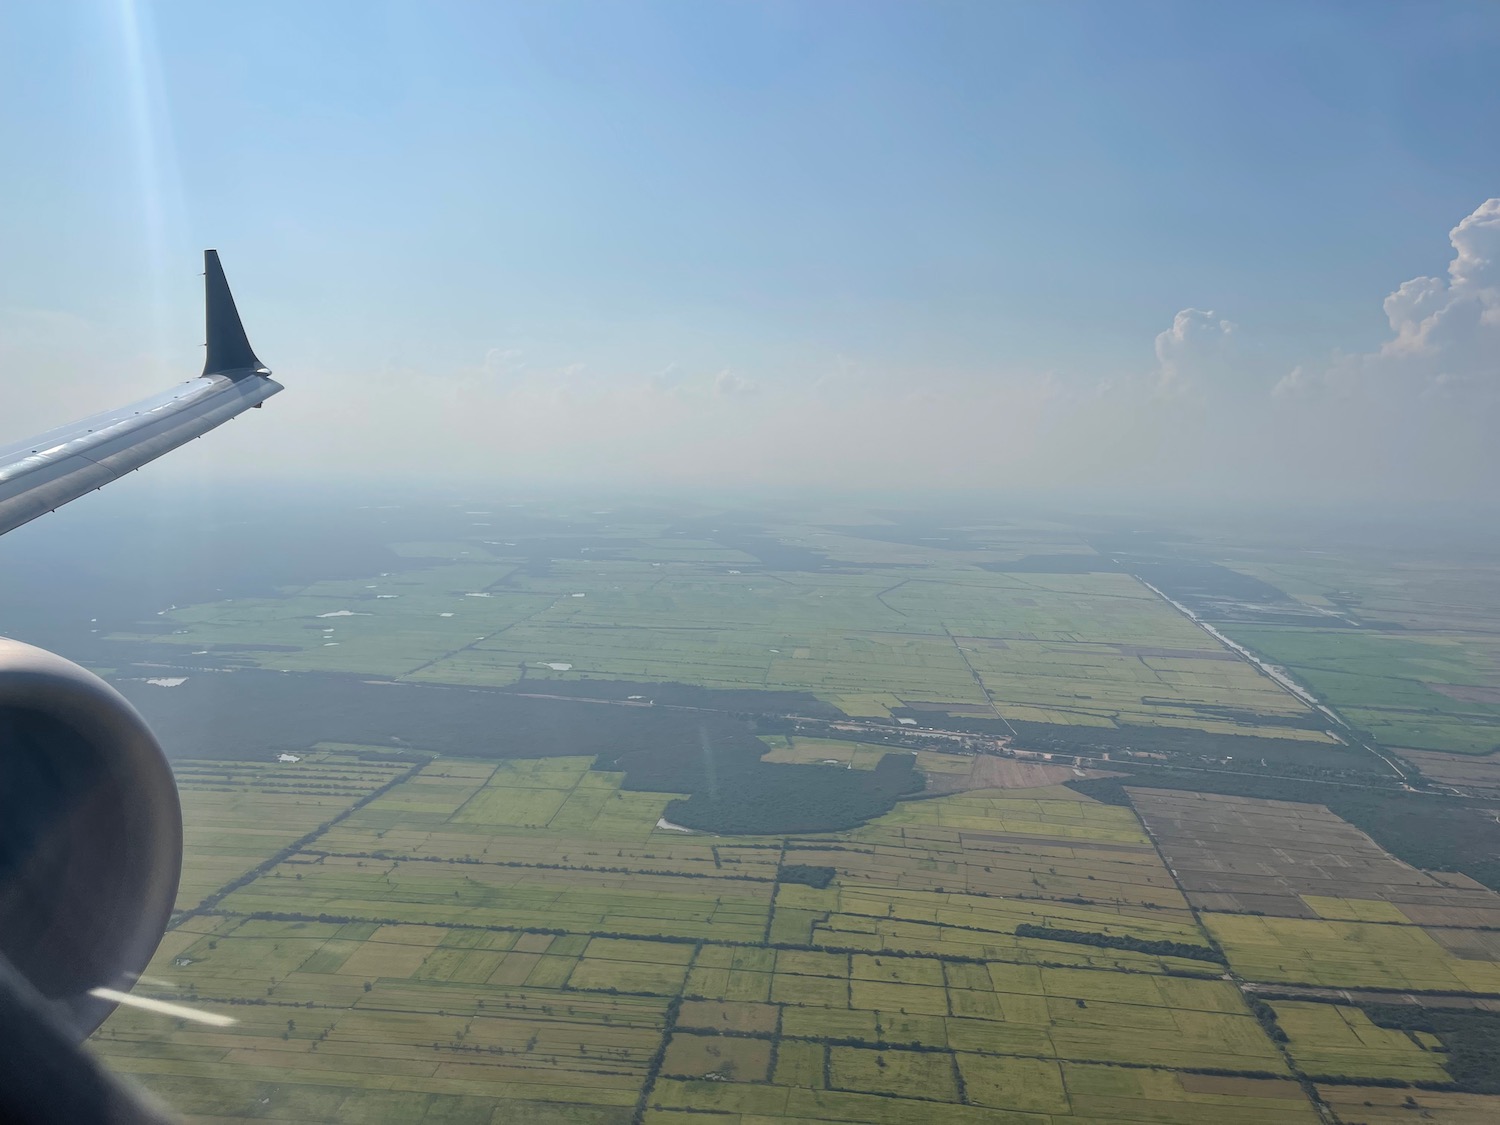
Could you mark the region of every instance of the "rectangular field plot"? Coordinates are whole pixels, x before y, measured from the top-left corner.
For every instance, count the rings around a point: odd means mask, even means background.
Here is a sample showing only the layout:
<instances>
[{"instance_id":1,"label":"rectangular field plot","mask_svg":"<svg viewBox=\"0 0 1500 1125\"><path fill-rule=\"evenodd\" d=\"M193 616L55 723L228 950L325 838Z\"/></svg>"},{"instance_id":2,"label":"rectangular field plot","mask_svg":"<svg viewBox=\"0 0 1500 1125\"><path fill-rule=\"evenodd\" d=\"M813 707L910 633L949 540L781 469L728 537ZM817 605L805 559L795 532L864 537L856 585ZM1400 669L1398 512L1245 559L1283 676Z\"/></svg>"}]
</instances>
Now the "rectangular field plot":
<instances>
[{"instance_id":1,"label":"rectangular field plot","mask_svg":"<svg viewBox=\"0 0 1500 1125\"><path fill-rule=\"evenodd\" d=\"M763 1082L767 1079L771 1058L771 1043L765 1040L678 1032L672 1036L663 1060L661 1073L670 1077L689 1078L715 1077L725 1081Z\"/></svg>"},{"instance_id":2,"label":"rectangular field plot","mask_svg":"<svg viewBox=\"0 0 1500 1125\"><path fill-rule=\"evenodd\" d=\"M1361 987L1500 994L1500 962L1456 958L1419 927L1371 923L1205 914L1203 920L1223 948L1235 970L1248 979L1275 982L1303 983L1345 988Z\"/></svg>"},{"instance_id":3,"label":"rectangular field plot","mask_svg":"<svg viewBox=\"0 0 1500 1125\"><path fill-rule=\"evenodd\" d=\"M1335 1086L1320 1086L1318 1092L1323 1101L1345 1122L1360 1122L1364 1125L1393 1125L1410 1122L1414 1119L1439 1125L1491 1125L1500 1115L1500 1097L1471 1094L1339 1085Z\"/></svg>"},{"instance_id":4,"label":"rectangular field plot","mask_svg":"<svg viewBox=\"0 0 1500 1125\"><path fill-rule=\"evenodd\" d=\"M889 1096L951 1103L959 1100L951 1057L936 1056L910 1051L839 1047L831 1047L829 1054L830 1088L853 1093L874 1093Z\"/></svg>"},{"instance_id":5,"label":"rectangular field plot","mask_svg":"<svg viewBox=\"0 0 1500 1125\"><path fill-rule=\"evenodd\" d=\"M689 883L685 877L517 867L476 862L454 865L340 858L309 864L286 864L223 900L226 909L247 913L276 910L287 902L283 881L299 876L298 901L306 913L393 919L405 922L529 928L563 928L579 932L753 941L762 938L772 884L707 878Z\"/></svg>"},{"instance_id":6,"label":"rectangular field plot","mask_svg":"<svg viewBox=\"0 0 1500 1125\"><path fill-rule=\"evenodd\" d=\"M294 763L274 763L189 760L173 763L183 813L184 829L184 862L176 908L189 909L323 823L344 812L409 767L404 764L362 760L354 753L316 752Z\"/></svg>"},{"instance_id":7,"label":"rectangular field plot","mask_svg":"<svg viewBox=\"0 0 1500 1125\"><path fill-rule=\"evenodd\" d=\"M1444 1082L1449 1078L1441 1062L1442 1056L1425 1049L1404 1032L1376 1026L1360 1009L1341 1005L1276 1001L1274 1007L1279 1025L1289 1036L1288 1048L1301 1070L1310 1075Z\"/></svg>"},{"instance_id":8,"label":"rectangular field plot","mask_svg":"<svg viewBox=\"0 0 1500 1125\"><path fill-rule=\"evenodd\" d=\"M1448 914L1454 924L1500 925L1500 895L1482 888L1465 889L1396 860L1366 835L1322 806L1217 795L1131 788L1131 798L1193 902L1204 909L1260 912L1291 917L1337 917L1371 921L1431 921Z\"/></svg>"}]
</instances>

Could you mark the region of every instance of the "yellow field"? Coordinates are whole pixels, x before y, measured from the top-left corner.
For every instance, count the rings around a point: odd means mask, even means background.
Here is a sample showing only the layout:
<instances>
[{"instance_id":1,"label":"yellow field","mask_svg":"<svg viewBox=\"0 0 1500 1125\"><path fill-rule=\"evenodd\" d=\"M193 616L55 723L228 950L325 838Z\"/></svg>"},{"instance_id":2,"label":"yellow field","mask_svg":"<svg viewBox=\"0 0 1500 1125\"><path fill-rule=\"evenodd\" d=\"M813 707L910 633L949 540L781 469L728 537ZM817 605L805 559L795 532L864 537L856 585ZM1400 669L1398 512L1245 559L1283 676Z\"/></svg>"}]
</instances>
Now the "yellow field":
<instances>
[{"instance_id":1,"label":"yellow field","mask_svg":"<svg viewBox=\"0 0 1500 1125\"><path fill-rule=\"evenodd\" d=\"M1236 971L1253 980L1294 982L1340 987L1370 987L1465 992L1500 993L1500 962L1458 959L1419 927L1375 923L1213 914L1204 914L1204 922L1223 947Z\"/></svg>"},{"instance_id":2,"label":"yellow field","mask_svg":"<svg viewBox=\"0 0 1500 1125\"><path fill-rule=\"evenodd\" d=\"M1289 1051L1303 1071L1312 1075L1400 1079L1445 1082L1449 1079L1438 1055L1422 1048L1403 1032L1378 1027L1359 1009L1340 1005L1276 1001L1273 1005L1281 1027L1290 1036Z\"/></svg>"}]
</instances>

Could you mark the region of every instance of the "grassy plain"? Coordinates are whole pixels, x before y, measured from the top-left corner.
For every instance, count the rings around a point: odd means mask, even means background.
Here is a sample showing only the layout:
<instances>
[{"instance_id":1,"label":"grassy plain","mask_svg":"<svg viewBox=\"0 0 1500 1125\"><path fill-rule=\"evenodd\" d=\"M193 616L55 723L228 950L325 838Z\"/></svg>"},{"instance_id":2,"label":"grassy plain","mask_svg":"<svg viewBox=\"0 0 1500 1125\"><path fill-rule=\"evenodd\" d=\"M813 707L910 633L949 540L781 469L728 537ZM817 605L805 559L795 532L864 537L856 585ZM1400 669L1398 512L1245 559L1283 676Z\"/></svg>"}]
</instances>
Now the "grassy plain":
<instances>
[{"instance_id":1,"label":"grassy plain","mask_svg":"<svg viewBox=\"0 0 1500 1125\"><path fill-rule=\"evenodd\" d=\"M535 566L535 538L397 544L398 569L366 579L316 582L272 598L247 598L171 611L172 635L122 634L120 639L177 650L176 664L351 673L428 683L548 690L548 683L601 679L809 693L855 717L888 719L893 711L1110 729L1123 724L1317 740L1305 706L1220 645L1134 579L1122 573L1000 573L986 560L1033 541L1027 534L995 530L968 550L927 549L914 573L911 548L874 549L871 542L823 534L822 546L846 549L860 561L823 561L801 546L764 551L764 560L714 541L667 534L668 527L602 523L570 548L542 539L552 553L545 566Z\"/></svg>"},{"instance_id":2,"label":"grassy plain","mask_svg":"<svg viewBox=\"0 0 1500 1125\"><path fill-rule=\"evenodd\" d=\"M1493 564L1485 555L1420 541L1395 548L1350 547L1313 553L1242 549L1230 555L1231 564L1284 590L1297 605L1311 611L1298 620L1261 620L1254 613L1220 624L1229 634L1290 671L1355 724L1391 748L1485 754L1500 748L1500 647L1495 636L1500 620L1500 584Z\"/></svg>"},{"instance_id":3,"label":"grassy plain","mask_svg":"<svg viewBox=\"0 0 1500 1125\"><path fill-rule=\"evenodd\" d=\"M1357 727L1367 730L1385 746L1486 755L1500 748L1500 646L1491 638L1340 630L1239 626L1233 636L1286 668L1321 697L1328 700Z\"/></svg>"}]
</instances>

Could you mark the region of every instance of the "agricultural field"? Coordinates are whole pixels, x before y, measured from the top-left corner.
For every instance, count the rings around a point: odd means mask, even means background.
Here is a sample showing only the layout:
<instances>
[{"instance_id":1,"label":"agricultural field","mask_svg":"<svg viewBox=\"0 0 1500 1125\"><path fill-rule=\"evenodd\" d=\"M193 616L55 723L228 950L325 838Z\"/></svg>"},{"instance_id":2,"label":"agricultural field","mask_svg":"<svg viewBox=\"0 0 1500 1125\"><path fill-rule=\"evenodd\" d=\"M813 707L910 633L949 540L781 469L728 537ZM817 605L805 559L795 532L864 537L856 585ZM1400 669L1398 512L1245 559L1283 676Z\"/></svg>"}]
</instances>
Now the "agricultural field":
<instances>
[{"instance_id":1,"label":"agricultural field","mask_svg":"<svg viewBox=\"0 0 1500 1125\"><path fill-rule=\"evenodd\" d=\"M542 692L587 681L693 685L714 690L801 693L858 719L888 721L896 714L991 722L1002 735L1013 721L1095 729L1152 728L1303 740L1310 755L1330 741L1307 706L1229 651L1132 576L1111 568L1007 571L994 559L1021 554L1040 541L1029 529L997 527L970 533L962 548L900 545L806 526L778 528L779 537L713 528L687 532L667 520L655 526L599 520L583 535L495 534L393 543L390 569L361 579L319 580L271 597L239 598L172 609L149 631L112 633L114 643L187 675L211 669L341 673L409 682Z\"/></svg>"},{"instance_id":2,"label":"agricultural field","mask_svg":"<svg viewBox=\"0 0 1500 1125\"><path fill-rule=\"evenodd\" d=\"M93 1039L96 1051L195 1120L702 1122L1238 1123L1409 1119L1478 1120L1488 1105L1490 1011L1464 1024L1463 1005L1500 1003L1500 912L1490 803L1458 800L1420 777L1483 793L1498 660L1483 569L1319 555L1038 520L954 519L830 508L789 518L620 506L473 503L369 517L364 548L274 589L221 586L100 632L97 661L161 732L183 790L189 853L177 915L138 991L234 1018L226 1027L121 1010ZM1339 725L1183 611L1278 664L1372 740Z\"/></svg>"},{"instance_id":3,"label":"agricultural field","mask_svg":"<svg viewBox=\"0 0 1500 1125\"><path fill-rule=\"evenodd\" d=\"M1203 910L1266 914L1282 917L1476 928L1500 926L1500 896L1456 874L1426 872L1398 861L1363 833L1320 805L1160 790L1130 789L1131 797L1192 903Z\"/></svg>"},{"instance_id":4,"label":"agricultural field","mask_svg":"<svg viewBox=\"0 0 1500 1125\"><path fill-rule=\"evenodd\" d=\"M382 761L380 751L357 747L321 750L296 763L232 762L190 759L172 764L184 810L184 849L192 861L185 866L178 893L177 910L190 910L211 894L266 861L310 831L349 811L356 803L402 775L410 763Z\"/></svg>"},{"instance_id":5,"label":"agricultural field","mask_svg":"<svg viewBox=\"0 0 1500 1125\"><path fill-rule=\"evenodd\" d=\"M1336 987L1500 994L1500 946L1491 932L1500 920L1500 895L1459 876L1428 873L1395 860L1363 834L1320 806L1212 795L1133 789L1130 796L1204 925L1226 952L1233 970L1250 980Z\"/></svg>"},{"instance_id":6,"label":"agricultural field","mask_svg":"<svg viewBox=\"0 0 1500 1125\"><path fill-rule=\"evenodd\" d=\"M1477 636L1368 632L1364 630L1239 626L1230 635L1284 668L1337 709L1353 725L1367 731L1385 747L1486 755L1500 749L1500 644L1490 635Z\"/></svg>"},{"instance_id":7,"label":"agricultural field","mask_svg":"<svg viewBox=\"0 0 1500 1125\"><path fill-rule=\"evenodd\" d=\"M1290 672L1353 724L1391 749L1485 755L1500 749L1500 578L1484 555L1426 544L1395 547L1362 546L1316 552L1270 547L1243 547L1226 552L1226 562L1280 596L1201 607L1229 635Z\"/></svg>"},{"instance_id":8,"label":"agricultural field","mask_svg":"<svg viewBox=\"0 0 1500 1125\"><path fill-rule=\"evenodd\" d=\"M1425 776L1435 781L1475 795L1492 798L1500 796L1500 757L1493 755L1484 756L1405 749L1402 756Z\"/></svg>"},{"instance_id":9,"label":"agricultural field","mask_svg":"<svg viewBox=\"0 0 1500 1125\"><path fill-rule=\"evenodd\" d=\"M1494 1097L1462 1093L1338 1085L1317 1087L1319 1095L1346 1125L1391 1125L1410 1122L1414 1119L1439 1125L1487 1125L1494 1120L1496 1110Z\"/></svg>"},{"instance_id":10,"label":"agricultural field","mask_svg":"<svg viewBox=\"0 0 1500 1125\"><path fill-rule=\"evenodd\" d=\"M1105 776L1103 771L1019 760L995 755L951 751L934 748L913 751L915 768L925 776L925 792L931 794L957 792L972 789L1019 789L1053 786L1077 777ZM871 770L891 751L888 746L825 738L780 735L762 737L770 748L761 760L771 763L841 765L850 769Z\"/></svg>"},{"instance_id":11,"label":"agricultural field","mask_svg":"<svg viewBox=\"0 0 1500 1125\"><path fill-rule=\"evenodd\" d=\"M1449 1078L1441 1062L1443 1056L1417 1037L1377 1026L1358 1008L1332 1004L1277 1001L1272 1004L1280 1027L1289 1035L1288 1049L1293 1059L1307 1074L1367 1078L1397 1078L1412 1081L1444 1082Z\"/></svg>"},{"instance_id":12,"label":"agricultural field","mask_svg":"<svg viewBox=\"0 0 1500 1125\"><path fill-rule=\"evenodd\" d=\"M1331 921L1205 913L1204 923L1226 952L1232 966L1250 980L1304 983L1331 987L1500 994L1500 962L1485 958L1473 959L1452 953L1421 927L1380 922Z\"/></svg>"},{"instance_id":13,"label":"agricultural field","mask_svg":"<svg viewBox=\"0 0 1500 1125\"><path fill-rule=\"evenodd\" d=\"M1237 988L1204 960L1016 936L1022 922L1200 946L1206 939L1133 814L1058 788L979 790L909 803L855 831L775 838L690 835L660 825L670 795L630 792L584 757L493 762L439 757L345 815L211 907L182 917L139 989L236 1018L223 1028L121 1011L93 1039L96 1051L193 1117L340 1121L381 1111L388 1120L560 1119L583 1121L673 1120L681 1109L841 1122L949 1120L1149 1120L1316 1120L1279 1047L1268 1038ZM833 869L825 889L779 880L792 864Z\"/></svg>"}]
</instances>

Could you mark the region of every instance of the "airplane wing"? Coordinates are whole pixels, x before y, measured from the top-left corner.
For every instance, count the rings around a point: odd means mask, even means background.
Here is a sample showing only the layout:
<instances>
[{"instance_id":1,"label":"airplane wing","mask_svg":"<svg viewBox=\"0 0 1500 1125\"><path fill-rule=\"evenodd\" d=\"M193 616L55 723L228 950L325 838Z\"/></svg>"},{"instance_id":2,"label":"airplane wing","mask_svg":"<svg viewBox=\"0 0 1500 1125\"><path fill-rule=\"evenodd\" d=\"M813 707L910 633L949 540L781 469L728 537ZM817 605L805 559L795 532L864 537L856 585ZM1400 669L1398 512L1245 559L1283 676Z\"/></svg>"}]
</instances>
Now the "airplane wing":
<instances>
[{"instance_id":1,"label":"airplane wing","mask_svg":"<svg viewBox=\"0 0 1500 1125\"><path fill-rule=\"evenodd\" d=\"M159 944L178 890L182 844L180 805L171 768L155 737L129 703L104 681L62 657L0 637L0 886L0 1121L101 1121L165 1125L168 1116L104 1070L95 1058L75 1047L120 1003ZM207 355L201 376L164 393L0 449L0 535L134 470L280 392L247 340L215 250L205 251Z\"/></svg>"},{"instance_id":2,"label":"airplane wing","mask_svg":"<svg viewBox=\"0 0 1500 1125\"><path fill-rule=\"evenodd\" d=\"M13 445L0 446L0 535L121 477L214 428L282 390L250 347L215 249L205 251L206 358L203 375L153 397L67 425Z\"/></svg>"}]
</instances>

